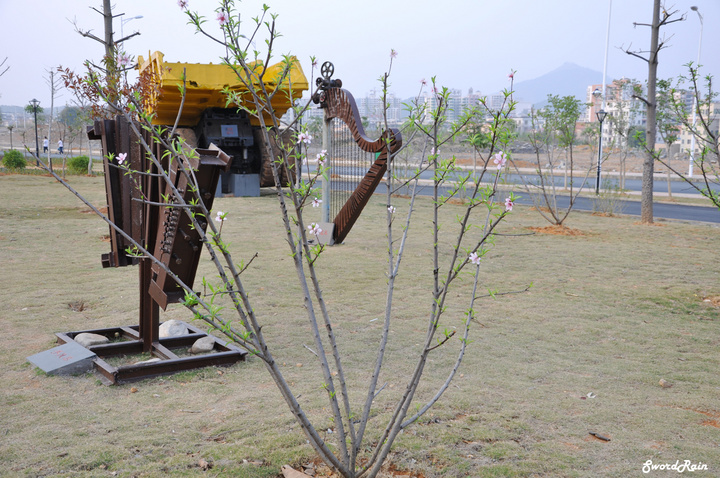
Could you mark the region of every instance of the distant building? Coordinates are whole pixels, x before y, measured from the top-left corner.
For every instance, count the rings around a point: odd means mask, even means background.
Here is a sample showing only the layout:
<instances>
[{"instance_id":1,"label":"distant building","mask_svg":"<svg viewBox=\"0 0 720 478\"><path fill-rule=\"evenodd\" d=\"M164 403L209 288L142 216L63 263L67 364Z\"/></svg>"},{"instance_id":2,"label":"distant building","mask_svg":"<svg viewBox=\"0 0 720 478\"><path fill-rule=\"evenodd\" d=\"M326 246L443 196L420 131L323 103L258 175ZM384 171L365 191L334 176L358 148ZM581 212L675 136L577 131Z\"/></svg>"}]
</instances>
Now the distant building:
<instances>
[{"instance_id":1,"label":"distant building","mask_svg":"<svg viewBox=\"0 0 720 478\"><path fill-rule=\"evenodd\" d=\"M709 124L709 129L717 139L720 132L720 102L715 102L701 109L703 117L707 119ZM679 137L679 143L682 150L689 154L692 147L692 135L688 128L682 127ZM699 158L703 148L707 145L696 137L695 140L695 146L694 157ZM696 116L696 125L700 130L704 132L700 126L699 116ZM688 123L692 125L692 113L690 113L687 119ZM692 99L690 105L687 111L692 111ZM717 161L718 158L710 158L710 160Z\"/></svg>"},{"instance_id":2,"label":"distant building","mask_svg":"<svg viewBox=\"0 0 720 478\"><path fill-rule=\"evenodd\" d=\"M635 129L645 129L646 119L644 103L633 96L633 89L640 86L631 84L629 79L624 78L619 80L615 80L610 84L606 85L604 110L607 114L603 124L602 138L604 144L619 147L627 146L628 136ZM586 101L588 105L585 119L587 123L598 123L597 113L603 108L602 93L602 84L595 84L587 87Z\"/></svg>"}]
</instances>

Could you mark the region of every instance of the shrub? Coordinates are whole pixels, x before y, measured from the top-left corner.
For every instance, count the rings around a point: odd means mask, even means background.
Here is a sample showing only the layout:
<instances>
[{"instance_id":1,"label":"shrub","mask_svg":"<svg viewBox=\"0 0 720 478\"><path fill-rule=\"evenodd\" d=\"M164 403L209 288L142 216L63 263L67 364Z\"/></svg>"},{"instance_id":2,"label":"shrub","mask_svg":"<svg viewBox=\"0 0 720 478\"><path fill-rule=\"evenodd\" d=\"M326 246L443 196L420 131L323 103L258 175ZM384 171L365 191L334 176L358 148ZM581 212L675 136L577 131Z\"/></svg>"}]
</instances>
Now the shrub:
<instances>
[{"instance_id":1,"label":"shrub","mask_svg":"<svg viewBox=\"0 0 720 478\"><path fill-rule=\"evenodd\" d=\"M23 155L20 151L16 150L10 150L5 152L3 159L3 164L6 168L15 169L23 169L26 167L27 163Z\"/></svg>"},{"instance_id":2,"label":"shrub","mask_svg":"<svg viewBox=\"0 0 720 478\"><path fill-rule=\"evenodd\" d=\"M73 174L86 174L88 170L88 166L89 160L88 156L77 156L69 159L67 165L69 172Z\"/></svg>"}]
</instances>

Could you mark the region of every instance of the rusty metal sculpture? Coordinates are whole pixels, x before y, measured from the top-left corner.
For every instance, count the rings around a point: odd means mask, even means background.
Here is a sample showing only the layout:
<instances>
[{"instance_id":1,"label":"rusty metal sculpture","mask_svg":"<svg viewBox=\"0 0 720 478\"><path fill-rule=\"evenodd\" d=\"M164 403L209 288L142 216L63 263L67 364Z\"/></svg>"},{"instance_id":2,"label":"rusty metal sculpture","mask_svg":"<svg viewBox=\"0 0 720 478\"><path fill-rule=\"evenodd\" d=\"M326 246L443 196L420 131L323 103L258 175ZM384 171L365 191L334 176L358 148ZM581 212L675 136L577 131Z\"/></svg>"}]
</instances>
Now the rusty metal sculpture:
<instances>
[{"instance_id":1,"label":"rusty metal sculpture","mask_svg":"<svg viewBox=\"0 0 720 478\"><path fill-rule=\"evenodd\" d=\"M330 209L334 215L333 221L334 226L333 241L338 244L343 241L359 217L363 209L381 181L387 169L387 160L402 147L402 137L399 131L393 128L383 132L377 140L369 139L365 133L354 98L349 91L342 89L342 81L338 79L331 79L334 69L331 63L325 62L321 68L322 78L317 79L318 92L313 96L313 101L325 110L325 120L330 143L327 150L333 168L346 167L350 173L344 177L333 172L330 187ZM332 120L340 120L339 124Z\"/></svg>"},{"instance_id":2,"label":"rusty metal sculpture","mask_svg":"<svg viewBox=\"0 0 720 478\"><path fill-rule=\"evenodd\" d=\"M189 220L180 208L162 202L162 197L171 197L170 186L158 173L157 169L141 146L141 141L148 145L157 159L169 157L161 144L149 133L144 133L142 139L136 135L125 118L119 115L115 120L96 121L87 133L90 138L102 140L108 218L126 234L149 251L188 286L192 287L201 251L200 233L188 225ZM120 267L139 264L139 325L60 333L56 334L60 343L68 343L81 333L96 333L115 340L111 343L89 347L98 357L95 361L96 368L108 383L115 384L211 365L229 365L245 358L248 352L216 338L213 353L190 357L180 357L172 350L190 347L198 339L209 335L199 329L187 324L190 333L179 337L159 338L159 308L165 309L169 303L179 302L184 294L166 270L145 257L137 257L129 253L131 243L114 228L110 227L111 252L101 256L102 267ZM188 167L193 168L201 199L209 211L212 207L221 171L227 169L231 159L221 150L195 149L197 155L187 155ZM166 158L162 164L174 186L189 200L190 190L186 176L180 172L177 160L170 163ZM161 361L114 367L105 362L104 357L148 353ZM120 153L124 153L129 169L118 168L117 158Z\"/></svg>"},{"instance_id":3,"label":"rusty metal sculpture","mask_svg":"<svg viewBox=\"0 0 720 478\"><path fill-rule=\"evenodd\" d=\"M159 140L146 130L140 137L122 115L113 120L98 120L88 130L88 138L102 140L108 218L122 233L110 226L111 251L101 257L103 267L139 266L139 325L60 333L56 334L60 343L68 343L83 331L117 339L111 343L88 347L97 354L96 367L108 383L120 383L210 365L229 365L245 358L247 351L216 339L213 353L194 357L179 357L172 349L187 347L208 334L188 324L191 334L170 338L159 338L160 309L183 300L185 293L176 280L192 288L202 248L201 232L190 225L186 212L169 198L175 197L173 187L188 204L197 192L206 209L210 210L216 194L221 194L220 179L222 173L242 166L242 161L253 146L257 128L244 117L225 109L209 108L193 128L182 129L180 134L194 153L183 156L184 167L192 170L195 180L191 186L179 167L180 159L169 161L170 154ZM319 90L313 99L326 111L326 122L332 131L330 153L338 166L343 163L356 170L349 181L335 180L331 188L346 196L332 201L337 207L334 223L334 242L341 242L347 235L380 182L386 170L388 159L401 147L401 134L395 129L383 132L377 140L370 140L365 133L352 94L340 88L343 82L332 78L332 64L326 62L322 67L323 77L318 80ZM114 367L109 365L102 357L149 353L161 361ZM218 125L232 134L223 133L214 140L236 146L227 154L212 142ZM271 164L278 155L276 144L261 150L264 162ZM131 254L133 242L142 245L157 261ZM117 159L122 152L129 167L120 169ZM168 181L148 155L158 158ZM349 184L352 191L347 194L342 190ZM207 149L197 148L198 139ZM205 230L207 222L200 222L200 229ZM277 141L289 140L284 133Z\"/></svg>"}]
</instances>

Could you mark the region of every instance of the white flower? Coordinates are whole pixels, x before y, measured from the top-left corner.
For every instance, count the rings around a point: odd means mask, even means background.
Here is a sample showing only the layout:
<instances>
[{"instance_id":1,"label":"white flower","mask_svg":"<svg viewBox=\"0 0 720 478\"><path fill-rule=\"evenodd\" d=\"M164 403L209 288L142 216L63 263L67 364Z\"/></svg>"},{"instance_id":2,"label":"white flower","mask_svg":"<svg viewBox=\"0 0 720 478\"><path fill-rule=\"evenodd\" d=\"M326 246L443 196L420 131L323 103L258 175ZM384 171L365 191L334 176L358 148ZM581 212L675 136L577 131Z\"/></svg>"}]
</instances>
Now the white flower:
<instances>
[{"instance_id":1,"label":"white flower","mask_svg":"<svg viewBox=\"0 0 720 478\"><path fill-rule=\"evenodd\" d=\"M507 159L507 155L503 152L502 151L493 155L493 162L497 165L497 169L500 170L504 167L505 167Z\"/></svg>"},{"instance_id":2,"label":"white flower","mask_svg":"<svg viewBox=\"0 0 720 478\"><path fill-rule=\"evenodd\" d=\"M481 258L476 252L472 252L469 256L469 259L473 264L478 265L480 264Z\"/></svg>"},{"instance_id":3,"label":"white flower","mask_svg":"<svg viewBox=\"0 0 720 478\"><path fill-rule=\"evenodd\" d=\"M215 219L215 221L220 222L224 222L226 218L227 215L228 214L221 211L217 211Z\"/></svg>"},{"instance_id":4,"label":"white flower","mask_svg":"<svg viewBox=\"0 0 720 478\"><path fill-rule=\"evenodd\" d=\"M318 155L317 153L316 159L319 165L322 167L324 166L327 158L327 152L326 150L322 150Z\"/></svg>"},{"instance_id":5,"label":"white flower","mask_svg":"<svg viewBox=\"0 0 720 478\"><path fill-rule=\"evenodd\" d=\"M312 139L313 139L311 135L307 133L302 132L298 134L297 140L298 144L300 143L304 143L309 145L312 141Z\"/></svg>"},{"instance_id":6,"label":"white flower","mask_svg":"<svg viewBox=\"0 0 720 478\"><path fill-rule=\"evenodd\" d=\"M508 211L512 211L514 204L514 203L510 197L507 197L505 200L505 210Z\"/></svg>"},{"instance_id":7,"label":"white flower","mask_svg":"<svg viewBox=\"0 0 720 478\"><path fill-rule=\"evenodd\" d=\"M118 57L117 62L120 67L127 67L129 66L131 61L131 57L127 54L123 53Z\"/></svg>"},{"instance_id":8,"label":"white flower","mask_svg":"<svg viewBox=\"0 0 720 478\"><path fill-rule=\"evenodd\" d=\"M312 207L316 208L320 206L323 201L322 200L315 197L313 201L312 202Z\"/></svg>"},{"instance_id":9,"label":"white flower","mask_svg":"<svg viewBox=\"0 0 720 478\"><path fill-rule=\"evenodd\" d=\"M318 235L322 233L322 229L320 227L317 223L311 223L308 227L310 233L317 236Z\"/></svg>"},{"instance_id":10,"label":"white flower","mask_svg":"<svg viewBox=\"0 0 720 478\"><path fill-rule=\"evenodd\" d=\"M125 161L127 157L127 153L119 153L117 157L117 161L119 165L122 165L124 161Z\"/></svg>"},{"instance_id":11,"label":"white flower","mask_svg":"<svg viewBox=\"0 0 720 478\"><path fill-rule=\"evenodd\" d=\"M390 205L389 207L388 205L388 211L391 213L389 214L394 214L396 210L396 208L394 206Z\"/></svg>"},{"instance_id":12,"label":"white flower","mask_svg":"<svg viewBox=\"0 0 720 478\"><path fill-rule=\"evenodd\" d=\"M221 26L222 26L226 25L229 21L229 17L227 13L223 11L220 11L217 16L217 20Z\"/></svg>"}]
</instances>

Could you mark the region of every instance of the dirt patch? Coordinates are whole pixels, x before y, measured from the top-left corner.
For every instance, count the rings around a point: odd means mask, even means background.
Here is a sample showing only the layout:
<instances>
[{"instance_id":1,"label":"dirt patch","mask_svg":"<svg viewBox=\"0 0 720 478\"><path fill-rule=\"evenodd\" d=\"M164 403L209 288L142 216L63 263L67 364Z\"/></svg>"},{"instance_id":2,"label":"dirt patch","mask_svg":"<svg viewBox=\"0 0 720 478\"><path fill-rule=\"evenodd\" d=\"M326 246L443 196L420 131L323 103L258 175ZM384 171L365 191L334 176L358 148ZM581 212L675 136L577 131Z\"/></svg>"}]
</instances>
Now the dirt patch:
<instances>
[{"instance_id":1,"label":"dirt patch","mask_svg":"<svg viewBox=\"0 0 720 478\"><path fill-rule=\"evenodd\" d=\"M541 234L557 235L570 236L584 236L585 233L577 229L570 228L562 225L549 225L551 226L539 227L529 227L529 229L536 233Z\"/></svg>"},{"instance_id":2,"label":"dirt patch","mask_svg":"<svg viewBox=\"0 0 720 478\"><path fill-rule=\"evenodd\" d=\"M665 227L665 224L658 223L658 222L649 223L644 223L640 221L637 221L633 223L634 225L645 226Z\"/></svg>"},{"instance_id":3,"label":"dirt patch","mask_svg":"<svg viewBox=\"0 0 720 478\"><path fill-rule=\"evenodd\" d=\"M90 214L96 214L94 213L96 212L89 208L84 208L80 210L81 213ZM99 212L106 215L108 213L108 209L107 206L102 206L104 207L99 207L98 210Z\"/></svg>"},{"instance_id":4,"label":"dirt patch","mask_svg":"<svg viewBox=\"0 0 720 478\"><path fill-rule=\"evenodd\" d=\"M387 462L382 468L378 476L381 478L426 478L426 475L419 471L415 470L406 470L399 468L394 462ZM313 473L316 478L340 478L341 476L333 471L319 459L315 459L312 463L305 465L299 465L294 467L296 470ZM282 475L277 476L282 477Z\"/></svg>"},{"instance_id":5,"label":"dirt patch","mask_svg":"<svg viewBox=\"0 0 720 478\"><path fill-rule=\"evenodd\" d=\"M720 308L720 296L713 296L709 297L704 297L703 302L717 308Z\"/></svg>"}]
</instances>

